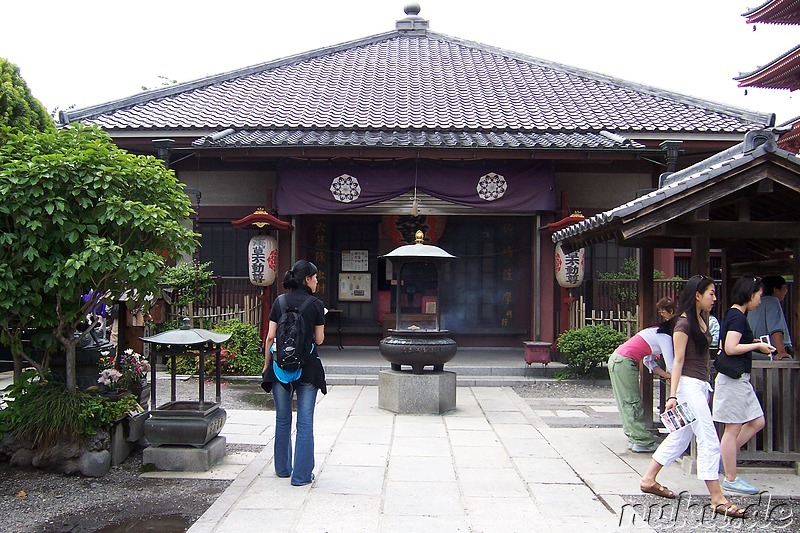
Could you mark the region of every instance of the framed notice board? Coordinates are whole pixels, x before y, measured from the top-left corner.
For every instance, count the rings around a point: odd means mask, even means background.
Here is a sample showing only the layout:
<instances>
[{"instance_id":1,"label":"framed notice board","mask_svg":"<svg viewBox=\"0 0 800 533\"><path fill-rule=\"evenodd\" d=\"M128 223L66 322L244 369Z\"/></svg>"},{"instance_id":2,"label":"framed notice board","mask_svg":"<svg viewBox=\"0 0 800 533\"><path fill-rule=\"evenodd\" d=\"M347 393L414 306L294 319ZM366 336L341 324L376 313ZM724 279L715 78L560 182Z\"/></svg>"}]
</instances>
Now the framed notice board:
<instances>
[{"instance_id":1,"label":"framed notice board","mask_svg":"<svg viewBox=\"0 0 800 533\"><path fill-rule=\"evenodd\" d=\"M371 273L340 273L338 287L338 300L341 301L367 302L371 301Z\"/></svg>"},{"instance_id":2,"label":"framed notice board","mask_svg":"<svg viewBox=\"0 0 800 533\"><path fill-rule=\"evenodd\" d=\"M369 270L369 261L368 250L342 250L342 256L341 272L365 272Z\"/></svg>"}]
</instances>

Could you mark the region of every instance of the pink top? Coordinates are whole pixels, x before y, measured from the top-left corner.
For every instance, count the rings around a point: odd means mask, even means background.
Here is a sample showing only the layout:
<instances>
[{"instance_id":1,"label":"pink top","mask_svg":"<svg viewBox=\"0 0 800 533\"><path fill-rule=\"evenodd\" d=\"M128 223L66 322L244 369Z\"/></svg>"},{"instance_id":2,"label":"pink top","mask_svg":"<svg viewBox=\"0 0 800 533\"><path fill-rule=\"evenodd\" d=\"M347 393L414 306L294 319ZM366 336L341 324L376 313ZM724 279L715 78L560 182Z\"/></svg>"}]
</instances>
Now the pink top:
<instances>
[{"instance_id":1,"label":"pink top","mask_svg":"<svg viewBox=\"0 0 800 533\"><path fill-rule=\"evenodd\" d=\"M650 355L652 353L652 348L642 336L636 334L615 350L616 354L635 360L637 363L643 360L646 355Z\"/></svg>"},{"instance_id":2,"label":"pink top","mask_svg":"<svg viewBox=\"0 0 800 533\"><path fill-rule=\"evenodd\" d=\"M650 327L640 331L616 349L615 353L621 356L629 358L639 363L644 359L644 363L652 372L656 365L655 359L659 355L663 356L668 372L671 372L673 360L673 352L672 337L665 333L658 333L658 327Z\"/></svg>"}]
</instances>

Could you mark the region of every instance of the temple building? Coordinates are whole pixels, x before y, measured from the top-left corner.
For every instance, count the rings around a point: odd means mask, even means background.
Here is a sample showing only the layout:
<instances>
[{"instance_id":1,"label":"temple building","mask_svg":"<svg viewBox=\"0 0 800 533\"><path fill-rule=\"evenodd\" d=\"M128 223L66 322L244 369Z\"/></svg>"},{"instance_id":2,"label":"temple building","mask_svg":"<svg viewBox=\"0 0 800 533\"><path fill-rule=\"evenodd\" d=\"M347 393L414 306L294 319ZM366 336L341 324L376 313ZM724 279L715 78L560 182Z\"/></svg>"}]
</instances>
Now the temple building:
<instances>
[{"instance_id":1,"label":"temple building","mask_svg":"<svg viewBox=\"0 0 800 533\"><path fill-rule=\"evenodd\" d=\"M438 305L423 276L397 287L390 263L379 257L413 238L416 229L423 229L426 241L458 257L443 269L440 292L443 325L461 346L522 346L522 340L553 341L560 332L563 295L555 276L556 250L548 227L578 209L588 218L659 187L660 174L680 170L741 142L748 131L774 127L774 115L748 111L432 31L416 5L410 5L391 31L81 109L61 111L61 124L82 122L101 126L121 148L137 153L158 155L167 161L194 200L201 240L200 261L211 261L215 274L248 284L247 241L259 231L232 226L261 207L289 227L278 232L279 277L299 257L314 261L321 271L318 295L329 308L336 310L347 345L375 345L394 318L397 290L404 313L425 315ZM609 241L586 247L586 291L598 272L614 271L635 252ZM653 265L670 276L675 273L675 251L658 250Z\"/></svg>"}]
</instances>

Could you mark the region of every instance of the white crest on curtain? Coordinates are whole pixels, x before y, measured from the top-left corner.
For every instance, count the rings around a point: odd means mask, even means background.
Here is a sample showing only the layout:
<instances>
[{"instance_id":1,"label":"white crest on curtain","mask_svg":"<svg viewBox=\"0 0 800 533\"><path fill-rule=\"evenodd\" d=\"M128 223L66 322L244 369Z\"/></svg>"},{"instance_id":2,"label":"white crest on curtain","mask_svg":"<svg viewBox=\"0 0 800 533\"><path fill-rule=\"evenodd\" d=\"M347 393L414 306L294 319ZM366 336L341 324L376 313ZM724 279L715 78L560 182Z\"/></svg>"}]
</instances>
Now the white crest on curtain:
<instances>
[{"instance_id":1,"label":"white crest on curtain","mask_svg":"<svg viewBox=\"0 0 800 533\"><path fill-rule=\"evenodd\" d=\"M488 201L493 201L503 197L507 189L507 184L505 178L501 175L492 172L490 172L479 178L477 185L478 196L482 199Z\"/></svg>"},{"instance_id":2,"label":"white crest on curtain","mask_svg":"<svg viewBox=\"0 0 800 533\"><path fill-rule=\"evenodd\" d=\"M358 199L361 193L361 188L357 178L354 177L347 174L343 174L333 179L330 188L334 198L338 201L344 203L348 203Z\"/></svg>"}]
</instances>

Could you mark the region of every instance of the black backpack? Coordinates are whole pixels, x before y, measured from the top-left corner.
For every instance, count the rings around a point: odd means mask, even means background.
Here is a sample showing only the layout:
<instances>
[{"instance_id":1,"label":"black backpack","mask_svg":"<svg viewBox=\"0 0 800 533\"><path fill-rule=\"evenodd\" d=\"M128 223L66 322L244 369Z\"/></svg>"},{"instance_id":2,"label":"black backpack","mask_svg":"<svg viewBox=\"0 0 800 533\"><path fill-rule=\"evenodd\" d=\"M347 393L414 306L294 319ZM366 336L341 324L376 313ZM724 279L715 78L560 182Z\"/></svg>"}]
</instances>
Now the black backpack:
<instances>
[{"instance_id":1,"label":"black backpack","mask_svg":"<svg viewBox=\"0 0 800 533\"><path fill-rule=\"evenodd\" d=\"M286 295L280 295L278 298L281 314L277 324L275 361L282 370L293 371L302 367L310 353L312 344L311 332L307 331L306 323L302 318L302 313L317 299L313 297L307 298L300 307L288 307L286 301Z\"/></svg>"}]
</instances>

